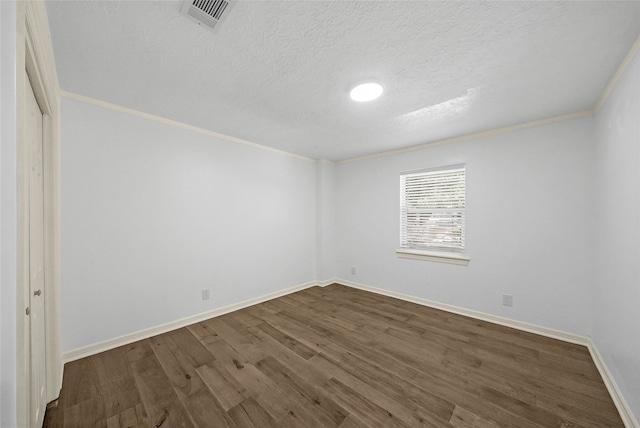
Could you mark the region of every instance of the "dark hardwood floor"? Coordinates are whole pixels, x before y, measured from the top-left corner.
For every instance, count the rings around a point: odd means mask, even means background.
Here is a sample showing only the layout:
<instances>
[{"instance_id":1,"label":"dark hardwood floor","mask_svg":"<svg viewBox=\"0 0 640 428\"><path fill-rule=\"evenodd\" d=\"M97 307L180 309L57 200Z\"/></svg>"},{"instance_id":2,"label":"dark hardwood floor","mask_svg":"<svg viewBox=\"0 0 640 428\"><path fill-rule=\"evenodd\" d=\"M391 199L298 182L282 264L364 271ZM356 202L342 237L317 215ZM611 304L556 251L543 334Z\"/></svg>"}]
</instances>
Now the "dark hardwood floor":
<instances>
[{"instance_id":1,"label":"dark hardwood floor","mask_svg":"<svg viewBox=\"0 0 640 428\"><path fill-rule=\"evenodd\" d=\"M61 398L47 410L45 427L344 427L624 427L620 417L586 348L477 320L338 285L316 287L70 363L66 364Z\"/></svg>"}]
</instances>

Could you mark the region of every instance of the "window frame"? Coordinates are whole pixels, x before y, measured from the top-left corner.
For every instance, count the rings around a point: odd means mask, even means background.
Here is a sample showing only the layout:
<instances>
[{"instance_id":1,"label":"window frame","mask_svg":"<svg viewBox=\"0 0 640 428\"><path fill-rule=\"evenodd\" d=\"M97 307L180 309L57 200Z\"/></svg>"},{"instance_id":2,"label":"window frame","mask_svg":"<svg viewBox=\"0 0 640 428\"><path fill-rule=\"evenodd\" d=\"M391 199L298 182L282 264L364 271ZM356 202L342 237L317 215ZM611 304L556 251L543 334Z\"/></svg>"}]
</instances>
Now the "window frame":
<instances>
[{"instance_id":1,"label":"window frame","mask_svg":"<svg viewBox=\"0 0 640 428\"><path fill-rule=\"evenodd\" d=\"M456 164L425 169L402 172L400 174L400 246L396 251L397 257L401 258L430 261L468 266L469 259L465 251L465 243L466 235L465 231L466 215L466 164ZM427 246L412 247L405 244L407 237L407 233L406 229L408 212L406 204L407 199L405 185L406 181L406 177L422 175L426 176L449 173L462 170L463 174L464 198L462 207L446 208L430 208L435 212L445 214L444 219L447 213L457 213L461 219L461 232L460 237L461 241L460 248L451 247L447 249L433 245L431 249ZM421 210L414 210L412 214L419 214ZM442 199L437 202L442 204Z\"/></svg>"}]
</instances>

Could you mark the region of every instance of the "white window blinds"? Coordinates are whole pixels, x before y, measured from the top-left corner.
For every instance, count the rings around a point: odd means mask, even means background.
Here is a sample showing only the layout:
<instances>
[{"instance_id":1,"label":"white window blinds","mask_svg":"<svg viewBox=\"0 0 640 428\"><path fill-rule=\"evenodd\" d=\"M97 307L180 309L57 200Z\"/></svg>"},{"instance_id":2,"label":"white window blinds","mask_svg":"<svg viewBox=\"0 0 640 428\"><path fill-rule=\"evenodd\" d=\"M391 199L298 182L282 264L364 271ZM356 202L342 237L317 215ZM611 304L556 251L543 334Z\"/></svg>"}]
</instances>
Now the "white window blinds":
<instances>
[{"instance_id":1,"label":"white window blinds","mask_svg":"<svg viewBox=\"0 0 640 428\"><path fill-rule=\"evenodd\" d=\"M454 166L403 174L401 176L401 247L411 249L463 253L465 240L465 168L463 164Z\"/></svg>"}]
</instances>

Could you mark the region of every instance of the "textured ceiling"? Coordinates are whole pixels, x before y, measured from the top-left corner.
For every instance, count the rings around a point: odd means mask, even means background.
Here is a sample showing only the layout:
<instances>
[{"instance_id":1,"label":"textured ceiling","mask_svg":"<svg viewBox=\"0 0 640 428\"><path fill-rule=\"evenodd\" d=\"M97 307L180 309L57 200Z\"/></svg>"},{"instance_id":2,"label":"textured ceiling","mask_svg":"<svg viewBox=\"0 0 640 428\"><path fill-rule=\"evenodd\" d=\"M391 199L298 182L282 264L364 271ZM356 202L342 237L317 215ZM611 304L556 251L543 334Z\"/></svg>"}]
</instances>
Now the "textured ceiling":
<instances>
[{"instance_id":1,"label":"textured ceiling","mask_svg":"<svg viewBox=\"0 0 640 428\"><path fill-rule=\"evenodd\" d=\"M182 1L47 1L47 6L61 89L316 159L341 160L588 109L593 107L640 33L640 1L588 1L479 2L473 1L237 1L215 33L199 26L179 14ZM386 86L382 98L369 103L354 103L347 93L356 82L373 78Z\"/></svg>"}]
</instances>

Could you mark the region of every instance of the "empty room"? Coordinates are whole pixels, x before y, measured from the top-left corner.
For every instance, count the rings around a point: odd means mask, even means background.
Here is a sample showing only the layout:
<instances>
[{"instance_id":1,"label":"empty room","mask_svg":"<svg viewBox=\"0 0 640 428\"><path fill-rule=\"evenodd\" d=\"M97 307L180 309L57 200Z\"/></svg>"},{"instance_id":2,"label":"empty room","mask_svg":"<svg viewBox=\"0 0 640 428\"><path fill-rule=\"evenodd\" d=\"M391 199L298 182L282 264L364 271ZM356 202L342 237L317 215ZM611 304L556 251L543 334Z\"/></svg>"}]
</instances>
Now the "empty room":
<instances>
[{"instance_id":1,"label":"empty room","mask_svg":"<svg viewBox=\"0 0 640 428\"><path fill-rule=\"evenodd\" d=\"M0 375L0 424L1 428L60 427L528 427L639 427L640 410L640 1L587 1L152 0L4 1L0 1Z\"/></svg>"}]
</instances>

